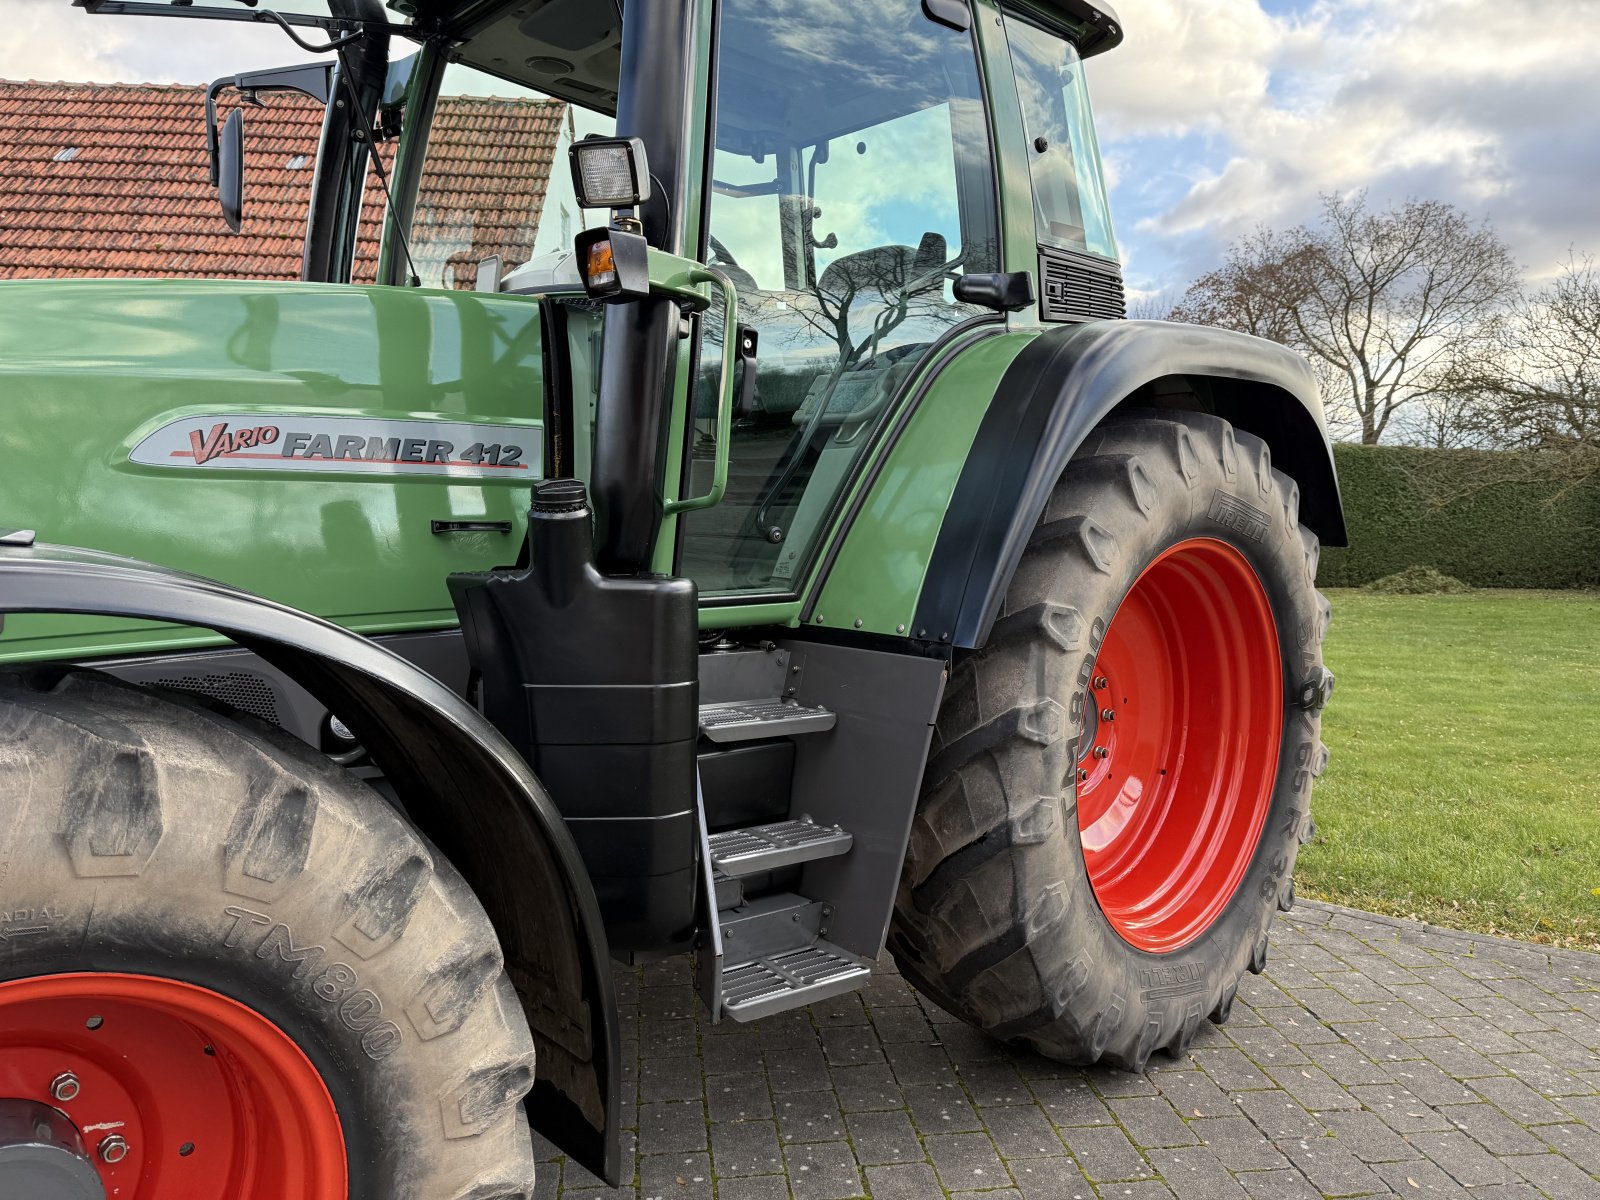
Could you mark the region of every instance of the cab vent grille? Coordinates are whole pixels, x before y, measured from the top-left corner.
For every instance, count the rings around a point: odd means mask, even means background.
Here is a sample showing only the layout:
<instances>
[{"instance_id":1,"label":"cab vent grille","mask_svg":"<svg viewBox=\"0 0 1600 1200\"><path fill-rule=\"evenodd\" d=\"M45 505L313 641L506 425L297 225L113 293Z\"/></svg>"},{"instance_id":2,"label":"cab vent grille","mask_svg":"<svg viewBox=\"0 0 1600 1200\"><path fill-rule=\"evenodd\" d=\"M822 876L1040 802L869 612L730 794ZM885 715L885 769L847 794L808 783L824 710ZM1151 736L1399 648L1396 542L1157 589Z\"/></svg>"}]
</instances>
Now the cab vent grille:
<instances>
[{"instance_id":1,"label":"cab vent grille","mask_svg":"<svg viewBox=\"0 0 1600 1200\"><path fill-rule=\"evenodd\" d=\"M1048 321L1077 322L1100 319L1118 319L1126 316L1125 294L1120 268L1117 264L1091 256L1040 247L1041 317Z\"/></svg>"}]
</instances>

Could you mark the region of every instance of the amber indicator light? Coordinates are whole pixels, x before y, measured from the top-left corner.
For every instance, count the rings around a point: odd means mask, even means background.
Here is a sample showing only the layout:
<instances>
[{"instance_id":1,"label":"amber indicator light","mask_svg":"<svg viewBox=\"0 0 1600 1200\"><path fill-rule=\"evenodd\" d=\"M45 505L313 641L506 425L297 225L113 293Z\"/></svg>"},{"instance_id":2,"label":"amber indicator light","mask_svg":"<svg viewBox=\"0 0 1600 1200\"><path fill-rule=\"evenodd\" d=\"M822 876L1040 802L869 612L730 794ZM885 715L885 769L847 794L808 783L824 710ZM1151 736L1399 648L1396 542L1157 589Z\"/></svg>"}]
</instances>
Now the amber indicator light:
<instances>
[{"instance_id":1,"label":"amber indicator light","mask_svg":"<svg viewBox=\"0 0 1600 1200\"><path fill-rule=\"evenodd\" d=\"M607 285L615 282L617 278L616 269L611 242L603 239L591 245L588 249L588 260L585 274L590 286L595 287Z\"/></svg>"}]
</instances>

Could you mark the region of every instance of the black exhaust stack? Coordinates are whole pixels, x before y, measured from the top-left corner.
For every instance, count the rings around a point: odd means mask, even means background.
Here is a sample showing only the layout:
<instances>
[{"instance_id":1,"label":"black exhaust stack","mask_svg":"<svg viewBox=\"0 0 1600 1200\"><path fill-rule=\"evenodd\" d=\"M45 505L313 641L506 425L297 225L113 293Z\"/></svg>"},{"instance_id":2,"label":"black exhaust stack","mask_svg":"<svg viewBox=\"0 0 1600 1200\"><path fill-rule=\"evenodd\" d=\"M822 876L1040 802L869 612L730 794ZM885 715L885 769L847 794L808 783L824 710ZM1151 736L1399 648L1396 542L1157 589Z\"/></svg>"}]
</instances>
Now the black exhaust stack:
<instances>
[{"instance_id":1,"label":"black exhaust stack","mask_svg":"<svg viewBox=\"0 0 1600 1200\"><path fill-rule=\"evenodd\" d=\"M595 562L592 514L583 482L556 478L537 485L529 519L527 568L450 576L449 584L487 716L525 756L564 816L589 868L615 951L656 951L685 949L693 935L696 888L695 744L698 732L697 593L691 580L659 576L602 574Z\"/></svg>"}]
</instances>

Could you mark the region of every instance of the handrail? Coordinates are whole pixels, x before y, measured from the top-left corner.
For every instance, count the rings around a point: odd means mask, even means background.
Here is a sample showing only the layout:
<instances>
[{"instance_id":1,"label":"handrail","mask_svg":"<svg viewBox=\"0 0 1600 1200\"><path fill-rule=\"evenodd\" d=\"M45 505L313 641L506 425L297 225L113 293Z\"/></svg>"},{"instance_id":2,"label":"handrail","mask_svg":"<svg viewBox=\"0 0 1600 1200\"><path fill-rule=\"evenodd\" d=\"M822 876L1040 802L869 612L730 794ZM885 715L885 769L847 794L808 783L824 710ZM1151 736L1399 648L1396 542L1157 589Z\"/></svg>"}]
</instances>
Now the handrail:
<instances>
[{"instance_id":1,"label":"handrail","mask_svg":"<svg viewBox=\"0 0 1600 1200\"><path fill-rule=\"evenodd\" d=\"M738 339L737 320L737 294L734 285L725 273L715 268L696 266L681 277L689 284L713 283L722 289L724 300L723 344L720 384L715 421L715 452L711 488L702 495L665 502L664 511L669 516L714 506L723 499L727 487L735 390L734 371ZM652 290L661 290L685 299L694 299L709 308L708 298L686 286L678 287L675 279L666 285L655 285Z\"/></svg>"}]
</instances>

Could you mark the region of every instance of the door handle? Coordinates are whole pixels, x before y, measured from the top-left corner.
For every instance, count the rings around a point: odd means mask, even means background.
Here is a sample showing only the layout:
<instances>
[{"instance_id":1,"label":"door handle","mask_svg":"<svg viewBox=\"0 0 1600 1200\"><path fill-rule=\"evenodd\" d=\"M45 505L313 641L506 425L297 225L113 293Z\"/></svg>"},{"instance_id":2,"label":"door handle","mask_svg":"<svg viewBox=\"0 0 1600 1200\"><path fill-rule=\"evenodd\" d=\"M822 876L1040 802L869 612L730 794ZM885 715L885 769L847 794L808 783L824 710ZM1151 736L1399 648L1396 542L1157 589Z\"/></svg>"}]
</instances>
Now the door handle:
<instances>
[{"instance_id":1,"label":"door handle","mask_svg":"<svg viewBox=\"0 0 1600 1200\"><path fill-rule=\"evenodd\" d=\"M430 522L433 535L460 533L485 532L509 535L512 531L512 522L508 520L445 520L435 519Z\"/></svg>"}]
</instances>

